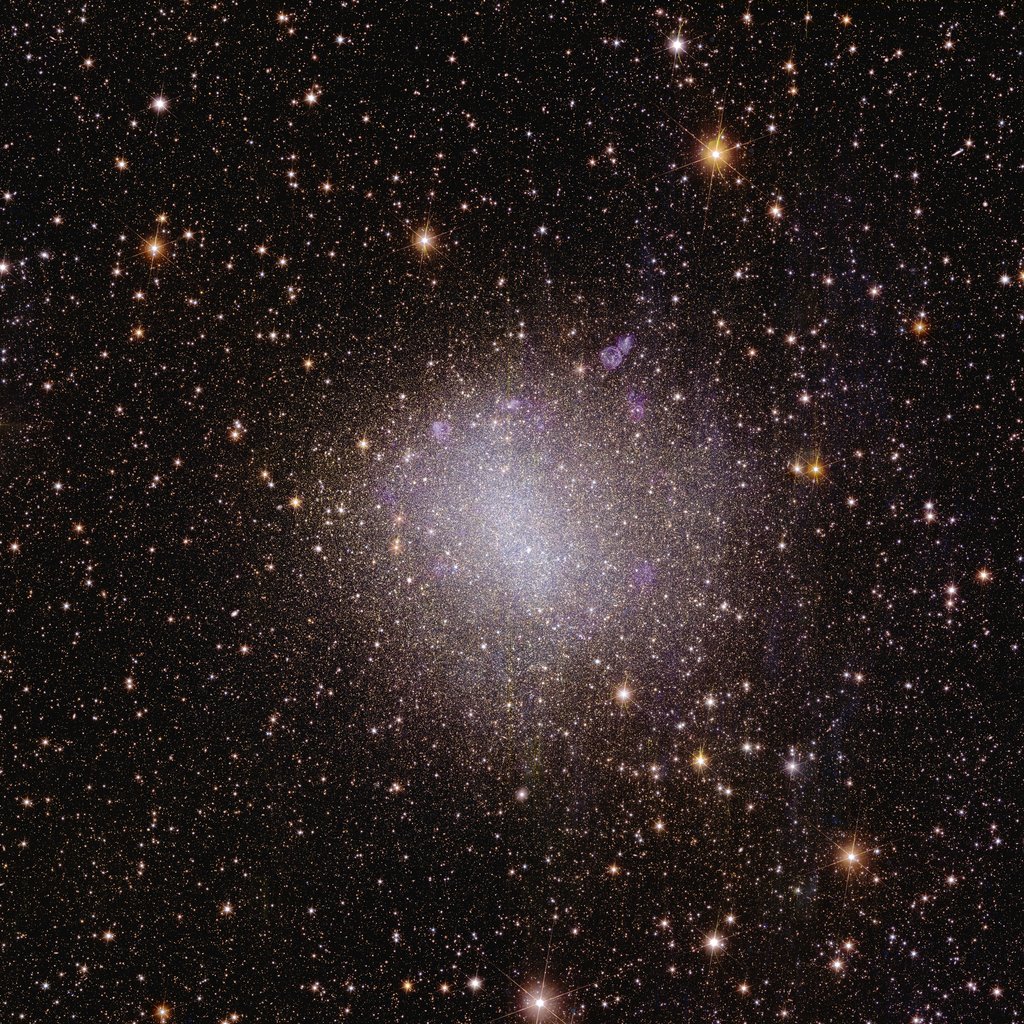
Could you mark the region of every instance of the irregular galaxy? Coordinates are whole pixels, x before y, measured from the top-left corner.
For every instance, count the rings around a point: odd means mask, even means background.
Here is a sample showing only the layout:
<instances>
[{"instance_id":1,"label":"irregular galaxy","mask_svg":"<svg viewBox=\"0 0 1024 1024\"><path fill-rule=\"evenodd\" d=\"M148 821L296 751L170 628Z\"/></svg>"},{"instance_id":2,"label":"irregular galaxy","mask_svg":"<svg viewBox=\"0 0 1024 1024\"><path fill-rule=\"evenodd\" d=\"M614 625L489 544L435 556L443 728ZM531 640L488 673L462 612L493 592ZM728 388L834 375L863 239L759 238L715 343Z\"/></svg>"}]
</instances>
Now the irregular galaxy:
<instances>
[{"instance_id":1,"label":"irregular galaxy","mask_svg":"<svg viewBox=\"0 0 1024 1024\"><path fill-rule=\"evenodd\" d=\"M566 3L257 5L228 3L23 10L7 27L0 216L0 472L2 750L0 1016L9 1021L220 1022L834 1022L914 1024L1021 1020L1019 963L1021 531L1020 14L1012 5L732 5L668 8Z\"/></svg>"},{"instance_id":2,"label":"irregular galaxy","mask_svg":"<svg viewBox=\"0 0 1024 1024\"><path fill-rule=\"evenodd\" d=\"M612 673L666 671L681 679L702 659L704 644L717 634L740 636L750 629L740 602L775 544L769 532L758 530L742 500L753 476L749 463L737 456L742 439L728 439L709 414L679 392L661 395L650 417L639 417L637 389L583 364L496 383L488 380L446 396L443 386L426 385L420 403L406 396L377 418L383 428L380 442L357 441L354 459L349 436L317 448L313 462L320 526L315 546L323 561L322 592L349 595L363 583L355 615L366 627L381 620L402 631L402 648L459 680L460 700L478 697L587 652L600 656L580 679ZM354 552L344 522L357 517L363 538ZM338 491L354 497L341 514Z\"/></svg>"}]
</instances>

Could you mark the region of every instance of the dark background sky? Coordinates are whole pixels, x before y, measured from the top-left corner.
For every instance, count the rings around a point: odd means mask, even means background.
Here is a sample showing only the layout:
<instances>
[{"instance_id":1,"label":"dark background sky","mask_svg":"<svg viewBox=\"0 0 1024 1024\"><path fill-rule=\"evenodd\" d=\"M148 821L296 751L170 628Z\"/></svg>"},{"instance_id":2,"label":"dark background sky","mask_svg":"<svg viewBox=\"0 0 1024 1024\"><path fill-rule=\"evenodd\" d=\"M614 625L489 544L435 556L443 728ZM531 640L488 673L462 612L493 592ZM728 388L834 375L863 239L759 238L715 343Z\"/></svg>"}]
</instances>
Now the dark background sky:
<instances>
[{"instance_id":1,"label":"dark background sky","mask_svg":"<svg viewBox=\"0 0 1024 1024\"><path fill-rule=\"evenodd\" d=\"M1021 24L1012 4L738 5L523 3L23 6L7 18L0 55L0 472L2 753L0 999L4 1020L489 1021L1007 1021L1019 1019L1020 655ZM629 334L634 345L610 371L600 353Z\"/></svg>"}]
</instances>

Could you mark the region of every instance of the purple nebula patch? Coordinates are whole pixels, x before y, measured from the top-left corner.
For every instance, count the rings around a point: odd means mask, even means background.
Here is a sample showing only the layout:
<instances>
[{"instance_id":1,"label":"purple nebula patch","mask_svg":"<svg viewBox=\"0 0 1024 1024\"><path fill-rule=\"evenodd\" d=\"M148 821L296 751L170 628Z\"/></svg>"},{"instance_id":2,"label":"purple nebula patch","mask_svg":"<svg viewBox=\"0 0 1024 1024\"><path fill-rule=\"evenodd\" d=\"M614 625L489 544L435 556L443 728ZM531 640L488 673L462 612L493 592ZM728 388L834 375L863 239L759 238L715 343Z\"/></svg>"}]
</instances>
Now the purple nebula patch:
<instances>
[{"instance_id":1,"label":"purple nebula patch","mask_svg":"<svg viewBox=\"0 0 1024 1024\"><path fill-rule=\"evenodd\" d=\"M635 344L635 336L632 332L618 338L615 343L604 348L600 354L600 360L605 369L611 371L617 369L632 350Z\"/></svg>"},{"instance_id":2,"label":"purple nebula patch","mask_svg":"<svg viewBox=\"0 0 1024 1024\"><path fill-rule=\"evenodd\" d=\"M433 573L436 579L447 579L455 577L458 573L458 565L450 561L439 559L434 562L433 569Z\"/></svg>"},{"instance_id":3,"label":"purple nebula patch","mask_svg":"<svg viewBox=\"0 0 1024 1024\"><path fill-rule=\"evenodd\" d=\"M452 426L450 422L446 420L435 420L431 426L431 434L435 440L442 443L448 440L452 432Z\"/></svg>"},{"instance_id":4,"label":"purple nebula patch","mask_svg":"<svg viewBox=\"0 0 1024 1024\"><path fill-rule=\"evenodd\" d=\"M652 587L656 578L656 574L654 566L648 561L643 561L634 567L633 573L633 577L635 585L643 589Z\"/></svg>"},{"instance_id":5,"label":"purple nebula patch","mask_svg":"<svg viewBox=\"0 0 1024 1024\"><path fill-rule=\"evenodd\" d=\"M603 349L600 354L601 362L605 369L611 371L616 369L622 364L624 356L622 352L617 345L612 345Z\"/></svg>"},{"instance_id":6,"label":"purple nebula patch","mask_svg":"<svg viewBox=\"0 0 1024 1024\"><path fill-rule=\"evenodd\" d=\"M629 408L629 417L632 422L641 422L645 416L646 396L641 393L631 389L627 395L627 400Z\"/></svg>"}]
</instances>

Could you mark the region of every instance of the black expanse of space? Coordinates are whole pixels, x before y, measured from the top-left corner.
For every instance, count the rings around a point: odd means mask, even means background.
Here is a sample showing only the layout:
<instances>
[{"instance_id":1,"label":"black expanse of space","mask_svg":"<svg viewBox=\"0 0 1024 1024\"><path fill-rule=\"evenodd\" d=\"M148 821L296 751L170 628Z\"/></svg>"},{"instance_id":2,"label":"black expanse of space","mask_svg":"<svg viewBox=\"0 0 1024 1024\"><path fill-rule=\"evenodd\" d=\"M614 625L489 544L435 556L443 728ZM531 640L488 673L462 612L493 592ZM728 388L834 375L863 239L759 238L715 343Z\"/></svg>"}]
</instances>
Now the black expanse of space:
<instances>
[{"instance_id":1,"label":"black expanse of space","mask_svg":"<svg viewBox=\"0 0 1024 1024\"><path fill-rule=\"evenodd\" d=\"M0 203L0 608L0 1016L6 1021L217 1022L840 1022L914 1024L1021 1019L1020 712L1022 425L1022 8L995 4L685 4L482 2L260 4L174 1L117 5L18 3L3 29Z\"/></svg>"}]
</instances>

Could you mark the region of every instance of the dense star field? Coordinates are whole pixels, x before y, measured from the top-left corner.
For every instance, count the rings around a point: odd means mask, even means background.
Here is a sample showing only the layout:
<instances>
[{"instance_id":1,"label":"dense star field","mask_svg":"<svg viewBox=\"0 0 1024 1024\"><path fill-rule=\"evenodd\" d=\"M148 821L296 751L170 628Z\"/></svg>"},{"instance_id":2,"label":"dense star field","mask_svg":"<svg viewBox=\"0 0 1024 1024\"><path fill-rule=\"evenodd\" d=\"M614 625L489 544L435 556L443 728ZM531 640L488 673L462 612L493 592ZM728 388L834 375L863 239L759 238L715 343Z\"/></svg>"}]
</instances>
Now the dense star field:
<instances>
[{"instance_id":1,"label":"dense star field","mask_svg":"<svg viewBox=\"0 0 1024 1024\"><path fill-rule=\"evenodd\" d=\"M0 1017L10 1022L477 1022L837 1022L914 1024L1021 1020L1021 852L1022 420L1024 11L1008 4L684 5L561 2L261 4L175 1L108 8L24 4L3 25L0 205L0 570L1 605Z\"/></svg>"}]
</instances>

